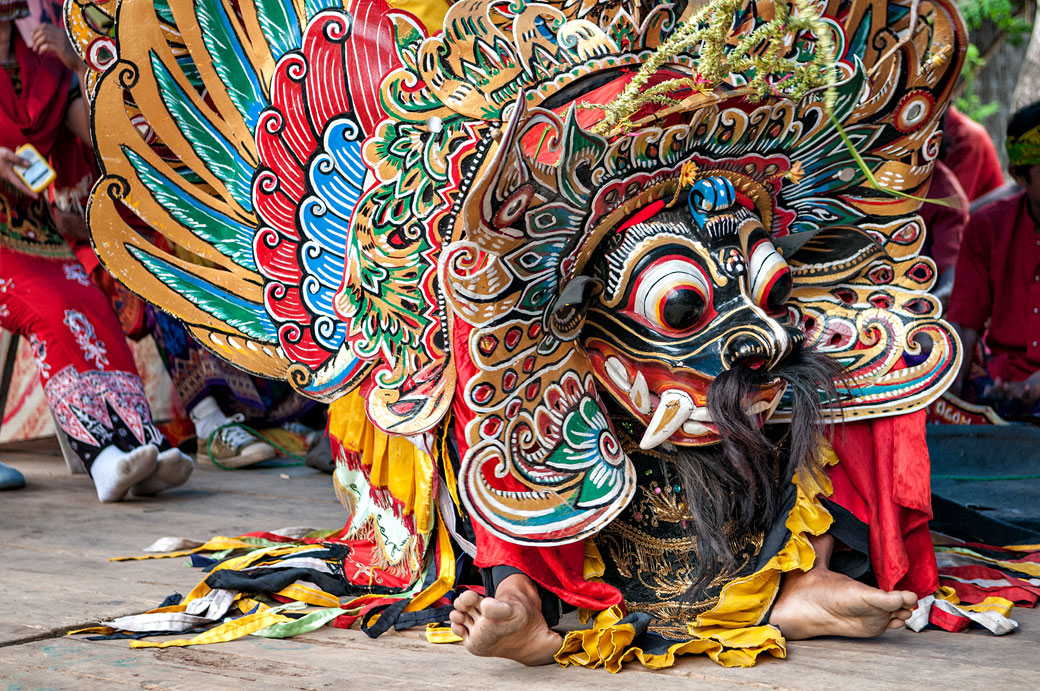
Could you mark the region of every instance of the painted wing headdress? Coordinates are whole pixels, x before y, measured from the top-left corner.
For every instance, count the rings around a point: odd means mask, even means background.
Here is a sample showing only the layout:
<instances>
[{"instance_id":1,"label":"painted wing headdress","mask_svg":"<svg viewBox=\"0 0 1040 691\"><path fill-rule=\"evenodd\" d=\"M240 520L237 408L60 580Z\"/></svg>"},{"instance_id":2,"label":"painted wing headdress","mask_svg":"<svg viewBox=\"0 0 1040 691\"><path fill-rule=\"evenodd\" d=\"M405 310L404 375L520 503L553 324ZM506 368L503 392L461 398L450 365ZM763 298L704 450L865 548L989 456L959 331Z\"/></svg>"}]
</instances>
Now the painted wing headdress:
<instances>
[{"instance_id":1,"label":"painted wing headdress","mask_svg":"<svg viewBox=\"0 0 1040 691\"><path fill-rule=\"evenodd\" d=\"M392 434L412 435L432 430L455 402L464 499L474 518L505 540L532 544L571 543L605 526L630 500L636 481L597 391L587 355L577 341L582 315L566 308L583 283L577 280L602 238L641 207L674 197L689 171L725 176L749 199L793 270L791 309L813 348L840 361L847 373L842 408L848 418L890 415L925 407L955 374L959 347L929 293L935 265L919 255L925 228L916 213L938 151L939 123L959 70L963 31L952 2L766 2L718 0L698 9L684 3L477 0L442 6L426 2L422 19L394 7L394 2L322 0L120 0L104 3L68 0L66 25L94 72L90 84L96 144L104 169L89 211L96 250L107 268L134 291L181 319L205 346L248 371L289 381L303 394L328 400L360 387L372 422ZM165 239L160 243L125 220L129 210ZM634 92L640 106L623 109Z\"/></svg>"}]
</instances>

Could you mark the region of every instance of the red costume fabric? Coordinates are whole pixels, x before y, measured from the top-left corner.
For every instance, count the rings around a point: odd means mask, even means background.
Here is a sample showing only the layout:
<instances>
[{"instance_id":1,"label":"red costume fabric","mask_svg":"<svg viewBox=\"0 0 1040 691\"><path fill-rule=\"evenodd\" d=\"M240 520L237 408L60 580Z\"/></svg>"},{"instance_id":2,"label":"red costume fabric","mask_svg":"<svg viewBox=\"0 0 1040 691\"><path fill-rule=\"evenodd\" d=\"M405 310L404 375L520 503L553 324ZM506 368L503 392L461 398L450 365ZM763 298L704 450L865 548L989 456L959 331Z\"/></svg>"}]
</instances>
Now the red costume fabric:
<instances>
[{"instance_id":1,"label":"red costume fabric","mask_svg":"<svg viewBox=\"0 0 1040 691\"><path fill-rule=\"evenodd\" d=\"M28 47L19 33L15 31L14 46L20 80L27 88L22 89L16 80L0 78L0 124L4 125L0 130L0 145L13 150L25 142L31 143L43 156L48 156L54 143L58 136L64 119L69 90L72 85L72 75L63 65L54 55L39 56Z\"/></svg>"},{"instance_id":2,"label":"red costume fabric","mask_svg":"<svg viewBox=\"0 0 1040 691\"><path fill-rule=\"evenodd\" d=\"M1040 237L1028 210L1028 201L1024 191L1015 196L992 203L974 215L965 230L947 317L952 322L981 333L989 321L983 340L993 355L987 366L990 377L1010 381L1021 381L1040 369Z\"/></svg>"},{"instance_id":3,"label":"red costume fabric","mask_svg":"<svg viewBox=\"0 0 1040 691\"><path fill-rule=\"evenodd\" d=\"M82 266L73 259L54 261L16 252L0 247L0 327L26 337L32 345L45 395L59 425L67 435L72 447L88 466L103 448L113 444L125 452L148 443L167 448L169 444L153 424L144 389L122 331L105 295L90 282Z\"/></svg>"},{"instance_id":4,"label":"red costume fabric","mask_svg":"<svg viewBox=\"0 0 1040 691\"><path fill-rule=\"evenodd\" d=\"M938 573L928 523L931 517L930 464L925 437L925 410L910 414L865 421L852 421L833 429L831 443L840 462L828 470L834 491L830 499L849 511L869 527L869 552L873 572L881 589L908 589L923 597L932 593L938 588Z\"/></svg>"},{"instance_id":5,"label":"red costume fabric","mask_svg":"<svg viewBox=\"0 0 1040 691\"><path fill-rule=\"evenodd\" d=\"M942 161L954 172L970 202L1005 184L1002 168L993 142L985 128L959 112L955 108L950 107L944 123L943 137L945 149Z\"/></svg>"},{"instance_id":6,"label":"red costume fabric","mask_svg":"<svg viewBox=\"0 0 1040 691\"><path fill-rule=\"evenodd\" d=\"M949 168L941 162L936 162L927 196L928 200L942 200L955 206L930 202L923 204L919 212L925 225L926 239L922 252L933 259L940 274L944 273L955 266L962 238L963 231L969 219L969 199L957 178Z\"/></svg>"}]
</instances>

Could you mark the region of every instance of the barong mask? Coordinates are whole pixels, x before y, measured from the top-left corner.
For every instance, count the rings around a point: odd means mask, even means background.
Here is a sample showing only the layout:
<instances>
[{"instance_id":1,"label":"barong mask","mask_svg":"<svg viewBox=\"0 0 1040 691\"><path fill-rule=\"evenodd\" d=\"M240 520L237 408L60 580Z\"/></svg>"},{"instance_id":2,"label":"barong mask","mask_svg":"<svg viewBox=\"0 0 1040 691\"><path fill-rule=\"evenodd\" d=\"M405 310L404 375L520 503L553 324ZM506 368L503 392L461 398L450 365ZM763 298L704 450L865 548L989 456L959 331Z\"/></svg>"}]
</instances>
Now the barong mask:
<instances>
[{"instance_id":1,"label":"barong mask","mask_svg":"<svg viewBox=\"0 0 1040 691\"><path fill-rule=\"evenodd\" d=\"M916 211L938 151L940 118L960 68L959 19L950 2L806 2L717 0L698 10L684 3L474 0L449 6L440 33L384 2L219 2L215 0L121 1L117 14L104 3L70 0L65 12L77 48L94 70L88 85L103 176L88 211L96 249L107 268L133 290L178 317L205 346L248 371L289 381L302 393L327 401L360 387L372 422L392 434L421 435L441 428L450 407L462 462L457 483L472 518L503 539L533 545L573 543L603 528L634 495L635 477L604 404L604 391L651 431L644 444L713 442L712 422L703 416L705 386L733 362L768 370L803 345L836 360L845 373L839 407L848 419L922 409L947 386L959 366L959 348L933 297L934 264L918 255L925 233ZM784 421L783 385L767 378L744 410ZM203 264L180 260L126 222L127 210ZM119 17L113 33L98 24L106 13Z\"/></svg>"},{"instance_id":2,"label":"barong mask","mask_svg":"<svg viewBox=\"0 0 1040 691\"><path fill-rule=\"evenodd\" d=\"M804 342L804 333L790 322L787 304L793 285L790 268L776 249L747 197L739 198L733 185L726 177L708 177L695 183L684 206L671 211L658 201L602 242L606 246L595 272L603 291L590 310L582 341L600 385L647 428L640 445L647 450L666 440L683 445L702 445L718 442L718 431L707 408L708 391L715 377L736 364L767 373ZM786 384L773 378L753 398L743 402L748 414L764 422L778 407Z\"/></svg>"}]
</instances>

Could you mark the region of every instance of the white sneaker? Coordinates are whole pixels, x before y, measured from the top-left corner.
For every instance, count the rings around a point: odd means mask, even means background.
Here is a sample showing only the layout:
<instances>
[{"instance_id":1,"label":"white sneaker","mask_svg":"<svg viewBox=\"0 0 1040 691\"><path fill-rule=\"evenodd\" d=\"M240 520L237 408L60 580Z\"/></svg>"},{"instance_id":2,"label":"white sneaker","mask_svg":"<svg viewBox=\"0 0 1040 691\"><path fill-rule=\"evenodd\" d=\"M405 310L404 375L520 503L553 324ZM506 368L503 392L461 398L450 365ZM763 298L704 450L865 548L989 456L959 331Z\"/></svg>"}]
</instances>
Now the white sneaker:
<instances>
[{"instance_id":1,"label":"white sneaker","mask_svg":"<svg viewBox=\"0 0 1040 691\"><path fill-rule=\"evenodd\" d=\"M275 457L278 453L272 446L241 426L232 424L220 427L209 435L205 442L201 441L198 453L198 462L210 461L219 467L240 468L252 465ZM245 419L240 413L226 419L230 423L240 423Z\"/></svg>"}]
</instances>

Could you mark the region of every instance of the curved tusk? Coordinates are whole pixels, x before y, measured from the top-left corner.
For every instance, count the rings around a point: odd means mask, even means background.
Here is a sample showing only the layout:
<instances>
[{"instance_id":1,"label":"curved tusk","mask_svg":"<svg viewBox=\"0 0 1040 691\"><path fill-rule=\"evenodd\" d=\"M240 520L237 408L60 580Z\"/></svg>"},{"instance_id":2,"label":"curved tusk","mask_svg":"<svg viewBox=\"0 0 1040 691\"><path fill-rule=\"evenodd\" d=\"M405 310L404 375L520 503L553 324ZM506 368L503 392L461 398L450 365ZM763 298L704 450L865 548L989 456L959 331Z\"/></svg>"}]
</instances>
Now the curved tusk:
<instances>
[{"instance_id":1,"label":"curved tusk","mask_svg":"<svg viewBox=\"0 0 1040 691\"><path fill-rule=\"evenodd\" d=\"M646 450L654 448L666 440L688 420L696 407L692 398L684 392L674 389L669 389L661 394L661 400L640 442L640 448Z\"/></svg>"}]
</instances>

